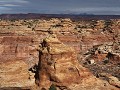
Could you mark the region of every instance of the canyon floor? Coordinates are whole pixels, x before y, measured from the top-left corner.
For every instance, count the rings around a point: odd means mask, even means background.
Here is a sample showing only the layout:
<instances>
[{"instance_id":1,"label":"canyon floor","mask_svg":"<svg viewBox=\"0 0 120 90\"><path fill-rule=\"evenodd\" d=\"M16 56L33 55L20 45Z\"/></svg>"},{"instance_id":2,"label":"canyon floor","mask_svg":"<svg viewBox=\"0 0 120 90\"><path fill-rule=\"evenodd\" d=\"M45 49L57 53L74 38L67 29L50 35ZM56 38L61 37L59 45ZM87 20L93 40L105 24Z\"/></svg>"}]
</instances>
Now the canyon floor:
<instances>
[{"instance_id":1,"label":"canyon floor","mask_svg":"<svg viewBox=\"0 0 120 90\"><path fill-rule=\"evenodd\" d=\"M64 19L60 18L52 18L48 19L32 19L24 20L26 19L12 20L0 20L0 90L120 90L120 19L100 20L72 20L68 18Z\"/></svg>"}]
</instances>

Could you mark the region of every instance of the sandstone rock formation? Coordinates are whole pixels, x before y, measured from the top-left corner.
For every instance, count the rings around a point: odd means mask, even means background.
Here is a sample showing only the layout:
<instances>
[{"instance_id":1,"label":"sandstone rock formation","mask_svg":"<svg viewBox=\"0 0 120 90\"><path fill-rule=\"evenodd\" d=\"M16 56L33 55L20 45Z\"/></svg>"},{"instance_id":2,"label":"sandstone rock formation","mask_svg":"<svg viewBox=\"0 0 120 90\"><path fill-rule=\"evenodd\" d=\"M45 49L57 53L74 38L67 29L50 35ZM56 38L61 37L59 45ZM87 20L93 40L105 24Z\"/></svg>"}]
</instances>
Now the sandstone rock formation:
<instances>
[{"instance_id":1,"label":"sandstone rock formation","mask_svg":"<svg viewBox=\"0 0 120 90\"><path fill-rule=\"evenodd\" d=\"M38 66L39 70L38 81L39 79L38 84L41 88L45 88L47 90L49 89L52 84L53 84L61 90L65 89L70 90L95 90L103 90L101 89L110 90L111 89L116 90L118 89L114 87L109 85L107 82L104 82L98 79L91 74L88 69L85 68L78 63L77 56L75 53L74 49L65 45L62 43L53 35L54 36L50 36L43 40L42 45L42 47L40 53L40 58ZM103 85L106 84L106 86Z\"/></svg>"},{"instance_id":2,"label":"sandstone rock formation","mask_svg":"<svg viewBox=\"0 0 120 90\"><path fill-rule=\"evenodd\" d=\"M28 66L27 65L24 61L20 60L10 60L5 63L4 61L4 63L0 63L0 88L11 87L24 87L22 88L26 87L30 87L36 84L34 83L35 79L30 77L28 70Z\"/></svg>"},{"instance_id":3,"label":"sandstone rock formation","mask_svg":"<svg viewBox=\"0 0 120 90\"><path fill-rule=\"evenodd\" d=\"M64 90L65 88L69 90L69 89L74 90L104 90L102 89L109 90L119 90L120 70L120 20L101 20L83 21L81 20L73 21L69 19L64 19L53 18L49 19L40 19L18 20L0 20L0 89L24 89L39 90L43 88L48 90L53 84L58 89ZM106 77L102 76L101 73L109 74L110 77L106 76Z\"/></svg>"}]
</instances>

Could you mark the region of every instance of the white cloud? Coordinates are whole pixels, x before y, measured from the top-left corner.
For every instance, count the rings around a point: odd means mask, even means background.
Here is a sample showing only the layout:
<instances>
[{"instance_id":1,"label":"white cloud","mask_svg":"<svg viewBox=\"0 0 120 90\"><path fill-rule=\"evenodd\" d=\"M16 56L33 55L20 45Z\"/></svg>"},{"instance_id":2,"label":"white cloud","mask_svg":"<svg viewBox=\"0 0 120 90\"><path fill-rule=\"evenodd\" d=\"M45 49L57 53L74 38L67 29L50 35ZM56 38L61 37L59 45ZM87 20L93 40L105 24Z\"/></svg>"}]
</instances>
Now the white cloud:
<instances>
[{"instance_id":1,"label":"white cloud","mask_svg":"<svg viewBox=\"0 0 120 90\"><path fill-rule=\"evenodd\" d=\"M84 8L75 8L70 10L72 11L76 11L77 12L81 11L82 13L82 11L86 12L91 11L120 11L120 7L86 7Z\"/></svg>"},{"instance_id":2,"label":"white cloud","mask_svg":"<svg viewBox=\"0 0 120 90\"><path fill-rule=\"evenodd\" d=\"M19 6L21 5L9 4L3 4L1 5L0 4L0 8L2 6L3 8L3 6L6 7L10 7Z\"/></svg>"},{"instance_id":3,"label":"white cloud","mask_svg":"<svg viewBox=\"0 0 120 90\"><path fill-rule=\"evenodd\" d=\"M26 0L0 0L0 13L8 13L15 12L13 10L17 7L22 6L28 3L30 3Z\"/></svg>"},{"instance_id":4,"label":"white cloud","mask_svg":"<svg viewBox=\"0 0 120 90\"><path fill-rule=\"evenodd\" d=\"M4 7L0 7L0 13L4 13L8 12L12 10L11 8Z\"/></svg>"},{"instance_id":5,"label":"white cloud","mask_svg":"<svg viewBox=\"0 0 120 90\"><path fill-rule=\"evenodd\" d=\"M24 0L0 0L0 3L14 3L12 2L17 3L28 3L28 1Z\"/></svg>"}]
</instances>

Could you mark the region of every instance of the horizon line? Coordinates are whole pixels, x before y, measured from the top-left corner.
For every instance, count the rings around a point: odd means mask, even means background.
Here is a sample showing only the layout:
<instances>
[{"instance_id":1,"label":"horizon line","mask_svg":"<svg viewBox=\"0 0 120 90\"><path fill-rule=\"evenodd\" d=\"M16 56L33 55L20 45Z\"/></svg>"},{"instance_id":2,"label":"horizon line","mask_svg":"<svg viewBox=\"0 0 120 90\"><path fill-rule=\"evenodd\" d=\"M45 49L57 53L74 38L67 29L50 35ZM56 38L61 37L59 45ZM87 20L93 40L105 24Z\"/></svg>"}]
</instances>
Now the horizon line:
<instances>
[{"instance_id":1,"label":"horizon line","mask_svg":"<svg viewBox=\"0 0 120 90\"><path fill-rule=\"evenodd\" d=\"M106 15L112 16L110 15L119 16L120 14L98 14L86 13L72 14L74 13L0 13L0 15L8 15L6 14L12 15L17 14L15 15L22 14L39 14L43 15L41 14L46 15L87 15L85 16L90 15L94 15L92 16L96 15L95 16L99 15L108 16Z\"/></svg>"}]
</instances>

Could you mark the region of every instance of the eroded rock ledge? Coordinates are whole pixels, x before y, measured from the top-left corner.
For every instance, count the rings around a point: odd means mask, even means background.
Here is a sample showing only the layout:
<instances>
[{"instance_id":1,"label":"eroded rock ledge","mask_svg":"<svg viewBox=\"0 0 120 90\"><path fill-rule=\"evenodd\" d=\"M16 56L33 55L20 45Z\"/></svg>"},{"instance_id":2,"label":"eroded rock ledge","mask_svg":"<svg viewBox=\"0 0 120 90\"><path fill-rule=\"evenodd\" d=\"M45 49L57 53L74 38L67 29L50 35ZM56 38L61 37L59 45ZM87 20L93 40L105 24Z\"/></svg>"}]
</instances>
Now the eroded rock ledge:
<instances>
[{"instance_id":1,"label":"eroded rock ledge","mask_svg":"<svg viewBox=\"0 0 120 90\"><path fill-rule=\"evenodd\" d=\"M27 90L25 89L36 90L44 89L48 90L53 84L58 90L70 90L68 89L75 90L119 90L120 86L119 80L120 76L120 31L120 20L111 20L107 21L103 20L94 21L72 21L69 19L56 19L55 18L48 20L17 20L13 21L3 20L0 21L0 89L4 90ZM107 28L106 23L108 26Z\"/></svg>"},{"instance_id":2,"label":"eroded rock ledge","mask_svg":"<svg viewBox=\"0 0 120 90\"><path fill-rule=\"evenodd\" d=\"M44 89L48 90L53 83L58 89L62 90L104 90L102 89L109 90L111 89L116 90L118 89L110 85L106 82L98 79L90 73L88 69L84 68L83 66L79 64L77 59L77 55L72 47L67 46L60 42L54 35L50 35L50 36L43 40L42 45L41 43L40 58L38 66L39 70L38 73L38 77L36 81L37 81L38 87L39 85L41 89L45 88Z\"/></svg>"}]
</instances>

